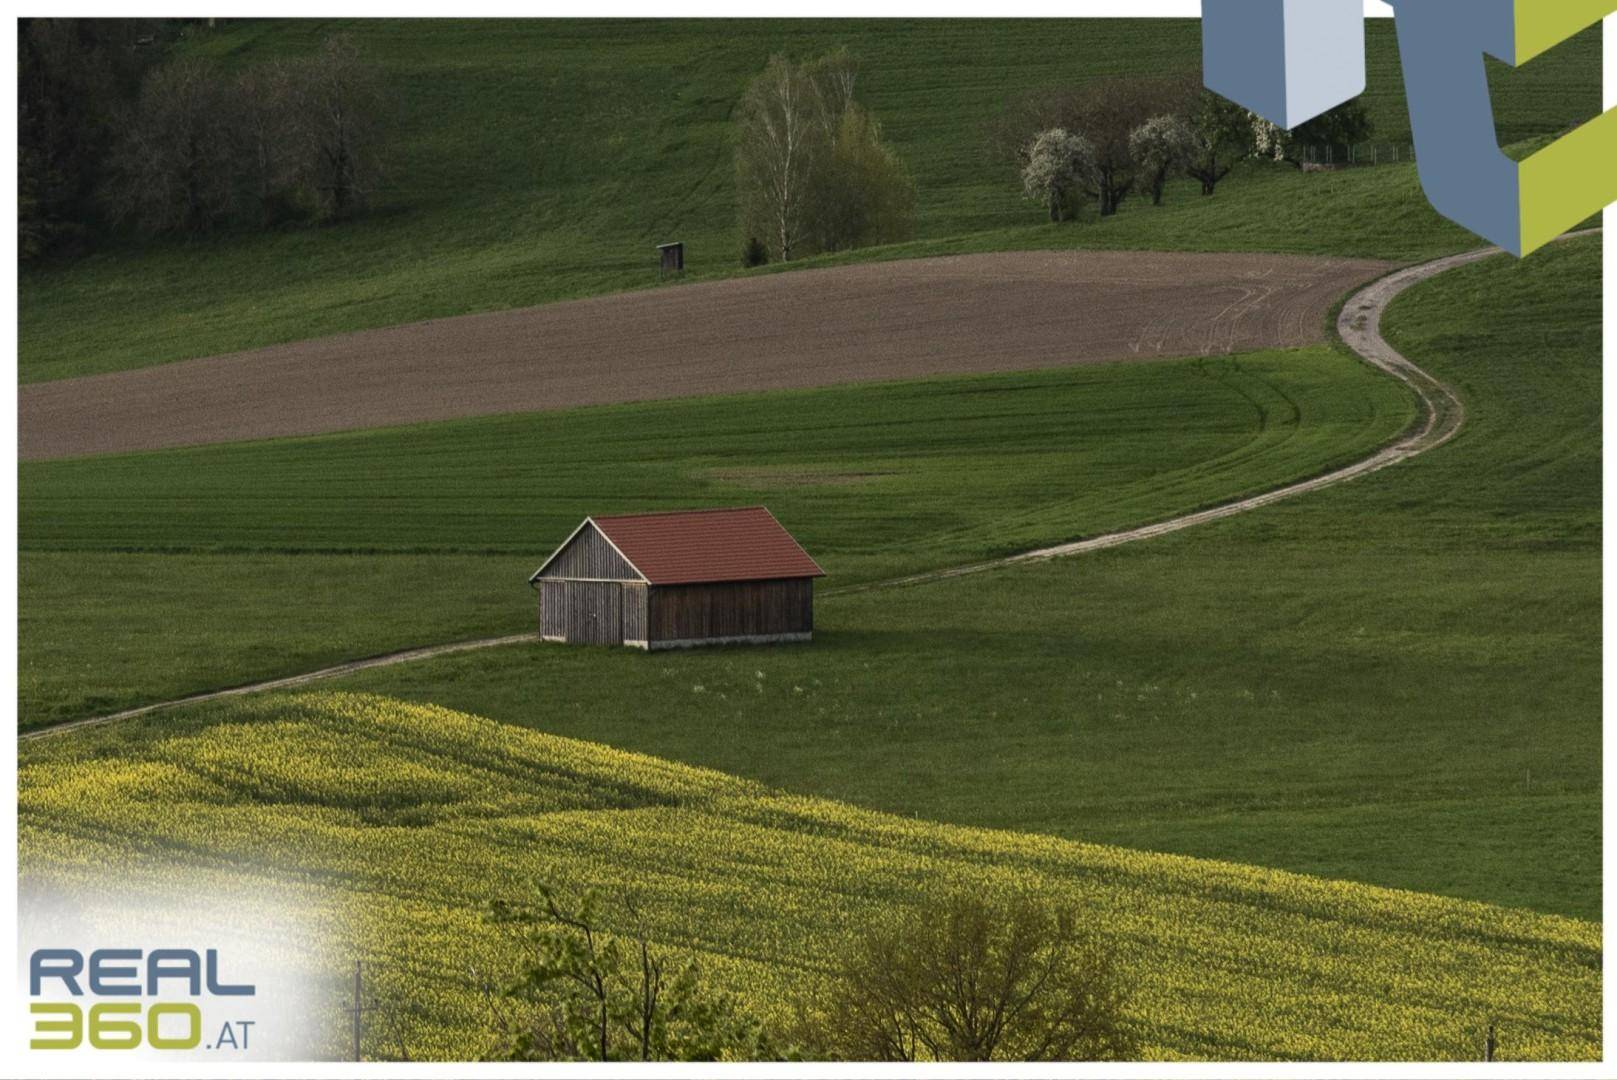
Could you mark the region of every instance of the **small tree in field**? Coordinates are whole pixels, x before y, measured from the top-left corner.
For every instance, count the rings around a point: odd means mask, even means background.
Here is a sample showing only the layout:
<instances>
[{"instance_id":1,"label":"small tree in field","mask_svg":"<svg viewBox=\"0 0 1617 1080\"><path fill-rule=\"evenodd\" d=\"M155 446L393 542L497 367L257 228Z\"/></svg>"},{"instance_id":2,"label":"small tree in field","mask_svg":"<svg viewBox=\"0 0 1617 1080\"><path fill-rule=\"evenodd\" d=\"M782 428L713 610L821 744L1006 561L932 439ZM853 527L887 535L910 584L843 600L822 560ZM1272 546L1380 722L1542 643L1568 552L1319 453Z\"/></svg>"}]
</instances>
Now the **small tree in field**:
<instances>
[{"instance_id":1,"label":"small tree in field","mask_svg":"<svg viewBox=\"0 0 1617 1080\"><path fill-rule=\"evenodd\" d=\"M618 898L618 918L627 924L627 932L613 933L605 925L606 898L597 890L587 890L572 904L544 885L537 905L494 904L495 923L513 930L525 954L518 976L502 987L478 979L489 1000L497 1034L496 1056L512 1060L618 1061L714 1061L726 1056L761 1061L780 1056L763 1032L730 995L709 990L695 961L679 961L651 943L639 906L628 896Z\"/></svg>"},{"instance_id":2,"label":"small tree in field","mask_svg":"<svg viewBox=\"0 0 1617 1080\"><path fill-rule=\"evenodd\" d=\"M1152 197L1153 205L1161 205L1168 177L1189 165L1196 151L1194 133L1187 122L1175 115L1162 115L1147 121L1131 134L1130 151Z\"/></svg>"},{"instance_id":3,"label":"small tree in field","mask_svg":"<svg viewBox=\"0 0 1617 1080\"><path fill-rule=\"evenodd\" d=\"M1094 148L1086 139L1060 128L1054 128L1037 134L1026 152L1022 175L1024 197L1046 207L1052 222L1062 221L1074 194L1086 190L1095 166Z\"/></svg>"},{"instance_id":4,"label":"small tree in field","mask_svg":"<svg viewBox=\"0 0 1617 1080\"><path fill-rule=\"evenodd\" d=\"M377 69L367 62L352 39L342 35L328 39L314 56L302 62L296 76L294 135L305 183L321 217L343 217L358 208L370 196L379 177L378 153L385 96Z\"/></svg>"},{"instance_id":5,"label":"small tree in field","mask_svg":"<svg viewBox=\"0 0 1617 1080\"><path fill-rule=\"evenodd\" d=\"M251 215L260 227L268 227L295 216L296 190L301 179L298 137L300 123L298 69L287 61L272 59L246 68L236 75L232 89L239 151L243 212Z\"/></svg>"},{"instance_id":6,"label":"small tree in field","mask_svg":"<svg viewBox=\"0 0 1617 1080\"><path fill-rule=\"evenodd\" d=\"M1125 1060L1136 1054L1137 1043L1124 1017L1128 980L1107 950L1081 931L1075 913L1023 896L1001 901L964 893L924 906L868 933L842 958L835 981L818 1000L802 1007L805 1047L816 1056L854 1060L907 1061L1028 1061Z\"/></svg>"},{"instance_id":7,"label":"small tree in field","mask_svg":"<svg viewBox=\"0 0 1617 1080\"><path fill-rule=\"evenodd\" d=\"M1237 162L1252 155L1257 150L1252 115L1242 107L1210 91L1202 91L1188 120L1193 142L1192 152L1186 166L1188 175L1201 182L1203 196L1212 196L1216 191L1217 185L1227 176Z\"/></svg>"}]
</instances>

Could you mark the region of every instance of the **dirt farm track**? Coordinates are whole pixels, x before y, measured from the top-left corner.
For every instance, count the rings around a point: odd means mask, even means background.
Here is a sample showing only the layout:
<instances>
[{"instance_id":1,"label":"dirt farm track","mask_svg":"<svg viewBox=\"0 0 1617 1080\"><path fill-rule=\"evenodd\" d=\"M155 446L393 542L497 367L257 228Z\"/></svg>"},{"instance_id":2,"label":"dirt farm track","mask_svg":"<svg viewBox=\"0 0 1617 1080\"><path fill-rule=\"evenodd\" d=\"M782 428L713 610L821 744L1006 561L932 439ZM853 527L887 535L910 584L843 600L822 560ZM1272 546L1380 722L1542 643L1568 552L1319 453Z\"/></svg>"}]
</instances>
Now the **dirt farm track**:
<instances>
[{"instance_id":1,"label":"dirt farm track","mask_svg":"<svg viewBox=\"0 0 1617 1080\"><path fill-rule=\"evenodd\" d=\"M385 328L134 370L23 386L19 390L19 452L24 461L335 431L498 413L973 372L1011 371L1136 358L1192 356L1323 341L1328 311L1346 292L1392 268L1382 262L1266 255L1215 255L1069 251L958 256L793 272L665 288Z\"/></svg>"}]
</instances>

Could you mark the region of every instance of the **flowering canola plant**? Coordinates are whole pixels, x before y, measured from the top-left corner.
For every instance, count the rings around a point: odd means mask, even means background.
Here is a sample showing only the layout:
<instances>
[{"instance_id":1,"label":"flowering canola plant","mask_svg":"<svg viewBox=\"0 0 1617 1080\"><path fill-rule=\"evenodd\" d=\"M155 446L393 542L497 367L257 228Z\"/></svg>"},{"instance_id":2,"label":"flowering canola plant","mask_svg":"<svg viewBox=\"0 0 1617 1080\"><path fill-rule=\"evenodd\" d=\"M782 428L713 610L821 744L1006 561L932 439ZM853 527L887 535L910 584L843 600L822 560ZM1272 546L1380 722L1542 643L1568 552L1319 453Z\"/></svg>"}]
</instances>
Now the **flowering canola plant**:
<instances>
[{"instance_id":1,"label":"flowering canola plant","mask_svg":"<svg viewBox=\"0 0 1617 1080\"><path fill-rule=\"evenodd\" d=\"M1153 1059L1475 1060L1490 1021L1501 1033L1502 1055L1519 1060L1595 1060L1601 1051L1601 926L1587 921L1220 862L1139 852L1022 833L947 826L779 792L736 777L419 704L344 692L260 697L23 744L19 773L20 863L24 884L84 890L116 878L120 886L172 891L212 879L295 892L307 907L349 936L393 1022L366 1035L377 1057L401 1047L414 1059L477 1057L489 1048L489 1015L479 983L511 972L518 956L484 914L493 899L532 900L536 883L632 891L663 946L699 957L707 978L736 992L765 1020L788 1017L792 1000L868 922L930 893L964 887L986 893L1031 892L1072 903L1119 953L1138 987L1130 1009Z\"/></svg>"}]
</instances>

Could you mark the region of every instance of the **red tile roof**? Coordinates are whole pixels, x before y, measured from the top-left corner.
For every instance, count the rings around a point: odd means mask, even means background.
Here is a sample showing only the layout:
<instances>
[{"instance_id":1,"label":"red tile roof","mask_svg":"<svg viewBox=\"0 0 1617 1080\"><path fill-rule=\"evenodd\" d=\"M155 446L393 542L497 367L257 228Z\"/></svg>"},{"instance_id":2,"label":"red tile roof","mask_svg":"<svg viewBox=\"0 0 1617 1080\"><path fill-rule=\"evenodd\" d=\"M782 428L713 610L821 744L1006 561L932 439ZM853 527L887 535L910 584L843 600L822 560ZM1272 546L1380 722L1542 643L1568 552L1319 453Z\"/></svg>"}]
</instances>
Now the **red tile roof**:
<instances>
[{"instance_id":1,"label":"red tile roof","mask_svg":"<svg viewBox=\"0 0 1617 1080\"><path fill-rule=\"evenodd\" d=\"M663 585L824 576L824 572L765 507L752 507L594 517L594 524L652 585Z\"/></svg>"}]
</instances>

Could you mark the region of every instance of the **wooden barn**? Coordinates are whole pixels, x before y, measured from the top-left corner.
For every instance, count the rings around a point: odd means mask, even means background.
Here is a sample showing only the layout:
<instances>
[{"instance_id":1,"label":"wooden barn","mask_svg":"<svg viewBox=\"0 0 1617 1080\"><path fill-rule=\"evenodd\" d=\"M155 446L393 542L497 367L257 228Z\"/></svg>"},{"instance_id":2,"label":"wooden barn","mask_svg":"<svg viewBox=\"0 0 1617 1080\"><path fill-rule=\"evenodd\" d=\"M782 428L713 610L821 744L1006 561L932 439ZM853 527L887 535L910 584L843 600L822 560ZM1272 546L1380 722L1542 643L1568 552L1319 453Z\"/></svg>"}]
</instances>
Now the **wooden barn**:
<instances>
[{"instance_id":1,"label":"wooden barn","mask_svg":"<svg viewBox=\"0 0 1617 1080\"><path fill-rule=\"evenodd\" d=\"M811 640L814 581L825 573L765 507L588 517L529 579L538 592L541 635L546 641L630 646L650 650L717 644L767 643Z\"/></svg>"}]
</instances>

